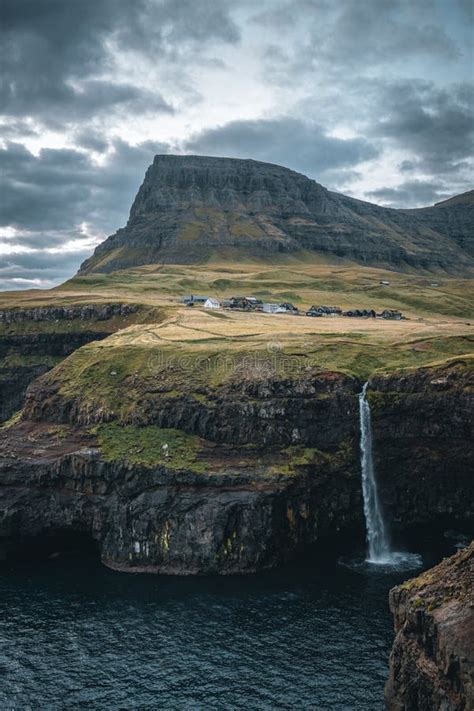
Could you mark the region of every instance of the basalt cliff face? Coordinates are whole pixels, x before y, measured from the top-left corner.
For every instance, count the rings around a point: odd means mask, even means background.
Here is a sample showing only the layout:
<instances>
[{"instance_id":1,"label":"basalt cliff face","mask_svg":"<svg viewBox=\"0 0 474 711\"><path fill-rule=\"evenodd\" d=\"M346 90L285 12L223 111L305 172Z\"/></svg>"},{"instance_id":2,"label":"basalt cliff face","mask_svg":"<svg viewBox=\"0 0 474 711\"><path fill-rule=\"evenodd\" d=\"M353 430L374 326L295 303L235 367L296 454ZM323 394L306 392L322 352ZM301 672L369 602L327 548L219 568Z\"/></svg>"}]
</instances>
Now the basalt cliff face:
<instances>
[{"instance_id":1,"label":"basalt cliff face","mask_svg":"<svg viewBox=\"0 0 474 711\"><path fill-rule=\"evenodd\" d=\"M474 707L474 541L470 546L418 577L390 591L390 607L395 619L396 637L390 658L390 673L385 692L387 711L432 711L436 709L447 711L468 711Z\"/></svg>"},{"instance_id":2,"label":"basalt cliff face","mask_svg":"<svg viewBox=\"0 0 474 711\"><path fill-rule=\"evenodd\" d=\"M474 519L474 457L472 445L474 433L474 381L472 369L460 362L449 367L425 368L402 374L371 378L369 398L372 410L374 459L383 507L393 530L423 523L436 523L436 517Z\"/></svg>"},{"instance_id":3,"label":"basalt cliff face","mask_svg":"<svg viewBox=\"0 0 474 711\"><path fill-rule=\"evenodd\" d=\"M182 395L156 388L138 414L141 419L114 424L118 414L104 409L95 412L81 406L80 398L58 389L58 378L48 373L30 387L23 421L0 433L0 537L8 549L59 531L82 532L97 542L104 564L122 570L185 574L252 572L280 564L311 546L342 536L363 543L364 529L359 462L358 394L362 383L343 374L314 372L299 379L262 378L257 382L242 381ZM474 514L473 457L471 441L472 384L467 366L458 363L446 368L428 368L405 375L374 378L368 395L373 407L375 453L380 471L379 494L395 534L421 523L472 521ZM157 462L139 463L144 444L140 434L150 428L150 447L161 432L169 446L164 455L159 449ZM111 436L127 437L125 451L110 447ZM172 458L184 440L187 449L181 460Z\"/></svg>"},{"instance_id":4,"label":"basalt cliff face","mask_svg":"<svg viewBox=\"0 0 474 711\"><path fill-rule=\"evenodd\" d=\"M54 333L6 334L0 337L0 422L7 420L23 406L28 385L37 378L51 369L55 364L80 347L92 341L99 340L108 336L108 332L93 332L85 330L79 333Z\"/></svg>"},{"instance_id":5,"label":"basalt cliff face","mask_svg":"<svg viewBox=\"0 0 474 711\"><path fill-rule=\"evenodd\" d=\"M248 573L278 565L322 539L335 537L338 532L361 529L361 503L356 471L347 461L326 461L317 469L302 466L297 477L262 465L245 465L240 452L220 449L213 451L214 465L209 471L175 470L166 466L145 467L124 462L104 462L95 438L73 431L56 440L49 427L22 423L1 444L0 535L8 553L35 542L39 537L62 532L83 533L97 542L103 563L117 570L173 574Z\"/></svg>"},{"instance_id":6,"label":"basalt cliff face","mask_svg":"<svg viewBox=\"0 0 474 711\"><path fill-rule=\"evenodd\" d=\"M50 370L59 362L85 344L104 339L116 330L139 318L139 307L132 304L109 304L89 304L69 306L45 306L33 308L16 308L0 310L0 423L8 419L23 406L28 385L36 379Z\"/></svg>"},{"instance_id":7,"label":"basalt cliff face","mask_svg":"<svg viewBox=\"0 0 474 711\"><path fill-rule=\"evenodd\" d=\"M30 388L25 413L27 420L7 429L0 437L1 488L0 493L0 536L8 547L50 532L67 530L86 533L98 543L104 563L115 569L179 574L246 573L278 565L313 544L348 531L363 532L363 517L358 467L357 382L352 378L330 373L311 378L302 384L271 381L214 393L201 393L201 399L156 392L141 414L168 437L169 459L165 454L158 463L146 466L112 456L101 450L101 423L111 420L107 411L92 414L61 396L49 373ZM176 464L173 458L179 431L189 447L199 445L197 460ZM144 421L124 426L121 432L142 432ZM130 455L141 448L133 443Z\"/></svg>"},{"instance_id":8,"label":"basalt cliff face","mask_svg":"<svg viewBox=\"0 0 474 711\"><path fill-rule=\"evenodd\" d=\"M83 263L80 273L105 272L152 263L202 263L215 258L226 259L267 258L272 255L297 254L307 251L354 260L365 264L461 271L469 271L474 265L474 247L472 229L474 210L474 191L429 208L414 210L389 209L331 192L307 177L283 167L251 160L189 156L157 155L148 170L134 202L127 225L98 246L92 257Z\"/></svg>"}]
</instances>

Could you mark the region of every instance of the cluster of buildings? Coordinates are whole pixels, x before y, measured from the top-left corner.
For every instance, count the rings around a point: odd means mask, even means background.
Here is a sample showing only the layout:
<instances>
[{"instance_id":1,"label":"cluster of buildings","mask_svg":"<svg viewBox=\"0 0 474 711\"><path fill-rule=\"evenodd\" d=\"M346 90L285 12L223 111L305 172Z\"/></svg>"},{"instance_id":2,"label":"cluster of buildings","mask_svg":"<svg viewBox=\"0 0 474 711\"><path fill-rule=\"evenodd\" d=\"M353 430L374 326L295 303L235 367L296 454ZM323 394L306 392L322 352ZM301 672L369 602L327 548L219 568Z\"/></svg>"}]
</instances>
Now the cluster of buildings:
<instances>
[{"instance_id":1,"label":"cluster of buildings","mask_svg":"<svg viewBox=\"0 0 474 711\"><path fill-rule=\"evenodd\" d=\"M296 315L305 315L309 317L338 316L343 316L355 318L382 318L388 320L401 320L405 318L399 310L386 309L379 313L373 309L362 309L356 308L345 311L336 306L320 306L314 305L308 310L302 313L299 309L289 302L277 303L266 303L252 296L240 296L220 301L213 297L194 295L183 297L182 301L187 307L202 306L206 309L233 309L241 311L254 311L275 314L282 313Z\"/></svg>"}]
</instances>

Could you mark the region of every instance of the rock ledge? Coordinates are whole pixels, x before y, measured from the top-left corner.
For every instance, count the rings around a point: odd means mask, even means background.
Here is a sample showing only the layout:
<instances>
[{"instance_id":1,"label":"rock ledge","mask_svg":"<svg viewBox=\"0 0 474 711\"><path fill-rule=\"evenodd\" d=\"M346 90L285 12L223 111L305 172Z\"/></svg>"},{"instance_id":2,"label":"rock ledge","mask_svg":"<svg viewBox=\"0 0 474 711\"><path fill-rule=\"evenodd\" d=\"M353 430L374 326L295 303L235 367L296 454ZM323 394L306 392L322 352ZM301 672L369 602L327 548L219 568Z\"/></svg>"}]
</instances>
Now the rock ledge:
<instances>
[{"instance_id":1,"label":"rock ledge","mask_svg":"<svg viewBox=\"0 0 474 711\"><path fill-rule=\"evenodd\" d=\"M394 617L397 634L390 657L390 672L385 691L386 707L390 711L467 711L474 708L474 542L469 546L418 577L390 590L390 607Z\"/></svg>"}]
</instances>

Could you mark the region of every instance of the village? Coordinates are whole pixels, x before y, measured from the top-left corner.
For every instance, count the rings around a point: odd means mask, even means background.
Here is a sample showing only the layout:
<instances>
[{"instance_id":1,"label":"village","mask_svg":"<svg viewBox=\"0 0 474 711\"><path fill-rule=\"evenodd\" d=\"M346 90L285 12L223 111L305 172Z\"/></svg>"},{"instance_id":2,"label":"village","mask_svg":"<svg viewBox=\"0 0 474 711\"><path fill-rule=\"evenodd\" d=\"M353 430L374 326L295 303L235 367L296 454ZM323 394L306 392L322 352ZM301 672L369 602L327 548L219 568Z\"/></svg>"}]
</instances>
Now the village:
<instances>
[{"instance_id":1,"label":"village","mask_svg":"<svg viewBox=\"0 0 474 711\"><path fill-rule=\"evenodd\" d=\"M181 302L188 307L202 307L206 309L222 309L249 312L275 314L284 314L297 316L318 317L377 318L387 320L406 320L406 316L396 309L385 309L378 313L375 309L361 308L354 308L344 311L339 306L313 305L307 310L301 310L290 302L275 303L265 302L253 296L237 296L227 299L219 300L213 297L192 294L182 298Z\"/></svg>"}]
</instances>

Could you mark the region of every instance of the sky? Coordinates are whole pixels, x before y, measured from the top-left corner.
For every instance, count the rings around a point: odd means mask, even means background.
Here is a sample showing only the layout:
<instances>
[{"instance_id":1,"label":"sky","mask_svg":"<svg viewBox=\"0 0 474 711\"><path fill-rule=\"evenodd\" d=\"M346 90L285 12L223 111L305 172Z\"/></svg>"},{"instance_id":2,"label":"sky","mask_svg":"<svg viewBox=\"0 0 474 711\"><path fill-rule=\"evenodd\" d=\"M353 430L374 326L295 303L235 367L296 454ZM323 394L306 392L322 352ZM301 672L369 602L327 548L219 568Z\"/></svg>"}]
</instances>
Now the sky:
<instances>
[{"instance_id":1,"label":"sky","mask_svg":"<svg viewBox=\"0 0 474 711\"><path fill-rule=\"evenodd\" d=\"M0 0L0 289L47 288L68 279L99 242L125 224L134 196L155 153L195 154L251 158L281 164L309 176L329 189L392 207L419 207L472 188L474 116L473 56L474 0L191 0Z\"/></svg>"}]
</instances>

